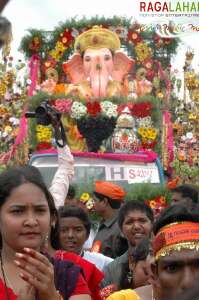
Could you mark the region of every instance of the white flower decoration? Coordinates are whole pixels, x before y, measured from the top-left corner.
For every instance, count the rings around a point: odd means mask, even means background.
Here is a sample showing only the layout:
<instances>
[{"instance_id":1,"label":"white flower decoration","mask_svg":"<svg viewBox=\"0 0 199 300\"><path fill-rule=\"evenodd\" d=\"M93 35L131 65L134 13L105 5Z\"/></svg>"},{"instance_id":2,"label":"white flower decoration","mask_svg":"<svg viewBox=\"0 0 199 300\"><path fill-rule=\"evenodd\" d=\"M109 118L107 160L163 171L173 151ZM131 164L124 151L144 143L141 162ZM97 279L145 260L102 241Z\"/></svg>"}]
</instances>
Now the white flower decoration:
<instances>
[{"instance_id":1,"label":"white flower decoration","mask_svg":"<svg viewBox=\"0 0 199 300\"><path fill-rule=\"evenodd\" d=\"M137 119L138 127L144 127L146 128L153 127L152 121L150 116L146 116L148 117L140 118Z\"/></svg>"},{"instance_id":2,"label":"white flower decoration","mask_svg":"<svg viewBox=\"0 0 199 300\"><path fill-rule=\"evenodd\" d=\"M85 115L86 115L87 111L86 105L85 107L82 103L76 101L72 104L71 111L71 117L75 119L79 119Z\"/></svg>"},{"instance_id":3,"label":"white flower decoration","mask_svg":"<svg viewBox=\"0 0 199 300\"><path fill-rule=\"evenodd\" d=\"M118 114L117 109L117 105L116 105L109 101L105 101L101 102L101 105L102 113L104 113L104 115L110 118L113 117L117 117Z\"/></svg>"},{"instance_id":4,"label":"white flower decoration","mask_svg":"<svg viewBox=\"0 0 199 300\"><path fill-rule=\"evenodd\" d=\"M18 119L14 117L10 117L9 120L13 125L19 125L20 122L19 119Z\"/></svg>"},{"instance_id":5,"label":"white flower decoration","mask_svg":"<svg viewBox=\"0 0 199 300\"><path fill-rule=\"evenodd\" d=\"M187 140L188 139L192 139L193 137L193 133L191 132L187 132L186 135Z\"/></svg>"}]
</instances>

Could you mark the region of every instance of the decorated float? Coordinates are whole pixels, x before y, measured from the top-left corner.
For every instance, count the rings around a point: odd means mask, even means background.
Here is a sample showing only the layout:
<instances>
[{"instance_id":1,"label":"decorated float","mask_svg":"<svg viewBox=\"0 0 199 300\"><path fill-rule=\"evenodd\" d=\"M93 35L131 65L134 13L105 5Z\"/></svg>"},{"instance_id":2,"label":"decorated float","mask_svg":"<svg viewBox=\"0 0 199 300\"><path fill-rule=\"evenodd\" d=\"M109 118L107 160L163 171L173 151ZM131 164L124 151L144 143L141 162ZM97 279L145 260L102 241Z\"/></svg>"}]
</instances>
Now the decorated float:
<instances>
[{"instance_id":1,"label":"decorated float","mask_svg":"<svg viewBox=\"0 0 199 300\"><path fill-rule=\"evenodd\" d=\"M29 77L24 86L25 93L29 96L24 102L20 124L17 136L13 143L1 156L1 161L8 161L20 149L28 148L34 153L31 158L31 163L40 168L49 183L57 167L57 157L54 140L54 129L48 117L52 109L62 121L70 148L75 157L78 179L78 183L82 182L84 189L80 188L80 195L85 189L85 183L89 192L89 183L96 178L116 181L122 184L127 183L126 189L132 192L132 183L164 183L163 171L171 171L174 156L173 123L174 119L171 108L171 100L173 96L173 87L177 83L171 81L170 70L171 57L175 54L179 40L171 38L163 38L156 32L128 19L115 17L110 19L101 18L83 19L78 21L73 19L58 26L51 32L31 29L21 42L21 49L29 63ZM27 112L32 112L32 118L26 119ZM46 120L41 122L41 115L44 111ZM151 199L157 197L158 193L151 195Z\"/></svg>"}]
</instances>

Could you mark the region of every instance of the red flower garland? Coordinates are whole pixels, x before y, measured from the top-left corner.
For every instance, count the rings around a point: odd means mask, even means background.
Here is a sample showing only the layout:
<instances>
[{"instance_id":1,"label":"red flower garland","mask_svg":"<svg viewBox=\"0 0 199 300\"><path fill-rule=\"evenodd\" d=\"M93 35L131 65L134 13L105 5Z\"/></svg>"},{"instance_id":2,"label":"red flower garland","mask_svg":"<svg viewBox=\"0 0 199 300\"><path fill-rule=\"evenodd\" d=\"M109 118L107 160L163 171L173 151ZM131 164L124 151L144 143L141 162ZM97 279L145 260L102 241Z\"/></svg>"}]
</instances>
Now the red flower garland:
<instances>
[{"instance_id":1,"label":"red flower garland","mask_svg":"<svg viewBox=\"0 0 199 300\"><path fill-rule=\"evenodd\" d=\"M146 141L142 141L142 146L144 150L147 149L153 149L157 143L157 140L153 141L150 142L148 141L144 142Z\"/></svg>"},{"instance_id":2,"label":"red flower garland","mask_svg":"<svg viewBox=\"0 0 199 300\"><path fill-rule=\"evenodd\" d=\"M139 118L143 118L151 115L152 106L151 102L143 102L141 103L135 103L132 108L131 111L133 116L135 116Z\"/></svg>"},{"instance_id":3,"label":"red flower garland","mask_svg":"<svg viewBox=\"0 0 199 300\"><path fill-rule=\"evenodd\" d=\"M100 102L95 101L93 102L89 102L86 104L87 110L90 115L94 117L99 113L101 112L101 107L99 103Z\"/></svg>"},{"instance_id":4,"label":"red flower garland","mask_svg":"<svg viewBox=\"0 0 199 300\"><path fill-rule=\"evenodd\" d=\"M60 40L64 46L68 46L74 39L74 36L73 38L71 30L65 30L64 32L60 34Z\"/></svg>"},{"instance_id":5,"label":"red flower garland","mask_svg":"<svg viewBox=\"0 0 199 300\"><path fill-rule=\"evenodd\" d=\"M45 142L40 142L42 143L38 143L36 147L36 149L37 151L51 149L52 147L51 143Z\"/></svg>"},{"instance_id":6,"label":"red flower garland","mask_svg":"<svg viewBox=\"0 0 199 300\"><path fill-rule=\"evenodd\" d=\"M142 39L140 35L136 32L133 30L129 30L128 33L128 41L131 41L135 44L137 44L142 41Z\"/></svg>"},{"instance_id":7,"label":"red flower garland","mask_svg":"<svg viewBox=\"0 0 199 300\"><path fill-rule=\"evenodd\" d=\"M38 52L40 50L41 46L41 41L39 37L35 36L35 38L34 36L32 40L29 44L29 49L35 52Z\"/></svg>"}]
</instances>

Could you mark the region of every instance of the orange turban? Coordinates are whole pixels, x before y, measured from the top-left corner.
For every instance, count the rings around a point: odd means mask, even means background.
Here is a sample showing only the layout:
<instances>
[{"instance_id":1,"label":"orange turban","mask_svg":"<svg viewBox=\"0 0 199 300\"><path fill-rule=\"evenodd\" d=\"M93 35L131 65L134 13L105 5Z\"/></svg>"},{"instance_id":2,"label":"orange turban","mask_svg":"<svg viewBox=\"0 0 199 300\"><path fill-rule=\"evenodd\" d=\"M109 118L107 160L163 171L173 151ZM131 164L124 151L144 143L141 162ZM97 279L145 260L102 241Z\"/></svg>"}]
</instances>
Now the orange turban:
<instances>
[{"instance_id":1,"label":"orange turban","mask_svg":"<svg viewBox=\"0 0 199 300\"><path fill-rule=\"evenodd\" d=\"M110 182L102 181L96 181L95 184L95 192L96 192L100 194L108 197L113 200L120 201L122 201L124 197L126 194L126 192L119 186Z\"/></svg>"}]
</instances>

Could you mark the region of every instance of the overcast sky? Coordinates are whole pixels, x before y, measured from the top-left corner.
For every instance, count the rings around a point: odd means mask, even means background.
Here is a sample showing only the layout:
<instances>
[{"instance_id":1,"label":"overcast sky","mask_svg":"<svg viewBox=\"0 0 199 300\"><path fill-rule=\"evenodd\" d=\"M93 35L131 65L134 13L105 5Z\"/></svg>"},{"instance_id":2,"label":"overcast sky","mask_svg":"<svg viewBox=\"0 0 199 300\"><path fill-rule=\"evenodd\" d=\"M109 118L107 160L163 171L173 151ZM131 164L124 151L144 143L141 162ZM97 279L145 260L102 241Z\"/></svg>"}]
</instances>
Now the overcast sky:
<instances>
[{"instance_id":1,"label":"overcast sky","mask_svg":"<svg viewBox=\"0 0 199 300\"><path fill-rule=\"evenodd\" d=\"M21 39L26 33L26 29L33 28L51 30L60 22L72 17L76 16L80 18L83 16L89 17L96 16L96 15L110 17L114 15L128 17L132 17L143 23L153 22L158 23L161 21L165 21L161 18L140 17L139 8L139 0L123 0L119 1L113 0L69 0L71 1L63 0L11 0L4 10L3 15L7 17L12 23L14 40L12 46L12 52L15 57L20 58L23 56L17 52ZM188 46L195 50L194 66L198 69L199 61L199 31L197 32L189 33L182 37L184 44L181 45L177 56L173 62L173 66L181 70L184 63L184 54ZM190 18L177 18L177 23L192 23L199 26L199 21L195 21L199 18L193 17L195 18L188 17Z\"/></svg>"}]
</instances>

